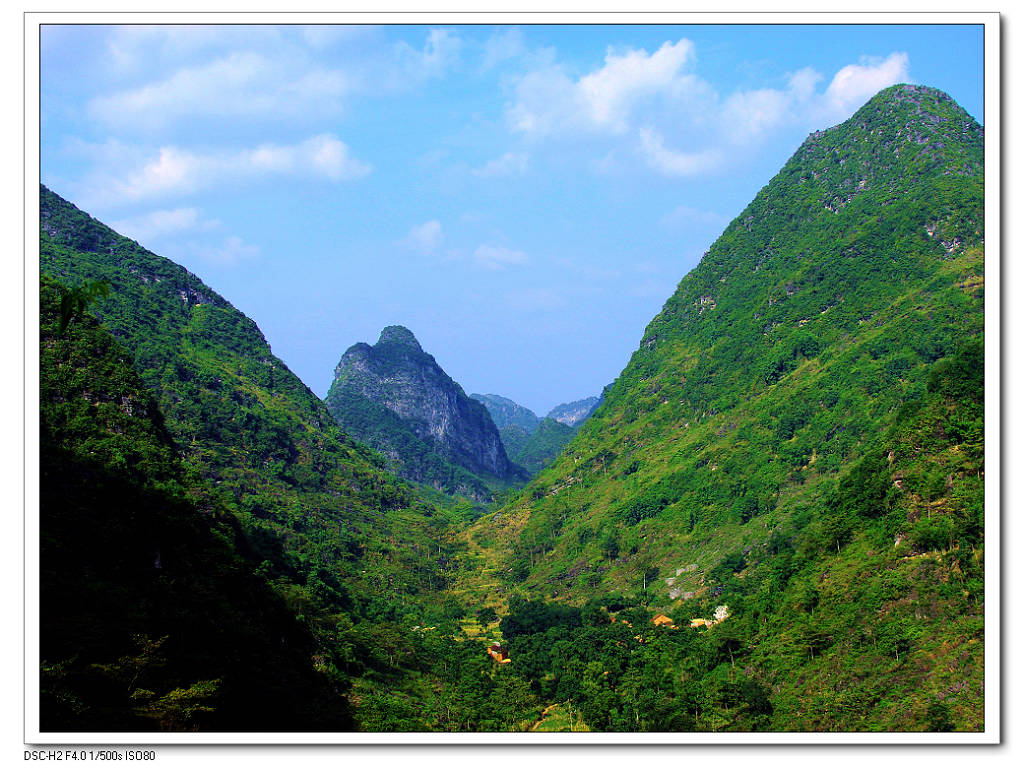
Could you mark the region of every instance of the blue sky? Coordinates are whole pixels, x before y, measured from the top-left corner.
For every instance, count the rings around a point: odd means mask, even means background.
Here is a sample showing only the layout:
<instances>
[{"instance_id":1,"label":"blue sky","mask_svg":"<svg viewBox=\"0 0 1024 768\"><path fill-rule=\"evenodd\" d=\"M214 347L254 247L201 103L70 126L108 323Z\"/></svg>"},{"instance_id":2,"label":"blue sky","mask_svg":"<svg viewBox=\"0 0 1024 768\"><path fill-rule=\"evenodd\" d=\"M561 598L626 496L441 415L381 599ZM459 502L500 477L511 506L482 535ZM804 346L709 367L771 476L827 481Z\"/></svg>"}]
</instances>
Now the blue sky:
<instances>
[{"instance_id":1,"label":"blue sky","mask_svg":"<svg viewBox=\"0 0 1024 768\"><path fill-rule=\"evenodd\" d=\"M843 121L878 90L896 82L916 82L946 91L981 122L983 116L983 32L981 26L743 26L418 26L292 27L46 26L41 34L41 180L54 191L148 248L187 267L257 322L276 353L321 397L343 352L356 341L374 342L384 325L405 324L465 391L501 394L543 414L558 403L596 394L620 373L650 320L720 232L794 152L809 132Z\"/></svg>"}]
</instances>

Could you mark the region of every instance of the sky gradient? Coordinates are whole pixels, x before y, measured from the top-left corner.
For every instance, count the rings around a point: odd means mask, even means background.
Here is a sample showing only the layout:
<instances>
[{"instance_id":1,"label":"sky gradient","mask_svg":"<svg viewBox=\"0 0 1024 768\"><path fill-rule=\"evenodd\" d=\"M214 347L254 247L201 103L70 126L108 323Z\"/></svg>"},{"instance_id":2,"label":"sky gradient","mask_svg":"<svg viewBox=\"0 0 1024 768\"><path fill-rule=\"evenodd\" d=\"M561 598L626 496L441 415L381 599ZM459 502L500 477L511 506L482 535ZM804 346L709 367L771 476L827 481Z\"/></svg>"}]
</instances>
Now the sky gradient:
<instances>
[{"instance_id":1,"label":"sky gradient","mask_svg":"<svg viewBox=\"0 0 1024 768\"><path fill-rule=\"evenodd\" d=\"M276 354L321 397L344 350L358 341L374 342L384 325L405 324L465 391L500 394L543 414L559 403L599 393L624 367L649 322L706 249L811 132L841 122L880 89L900 81L943 89L980 122L983 118L983 30L981 26L745 26L356 26L352 27L44 26L40 41L41 179L49 188L145 247L188 268L259 324Z\"/></svg>"}]
</instances>

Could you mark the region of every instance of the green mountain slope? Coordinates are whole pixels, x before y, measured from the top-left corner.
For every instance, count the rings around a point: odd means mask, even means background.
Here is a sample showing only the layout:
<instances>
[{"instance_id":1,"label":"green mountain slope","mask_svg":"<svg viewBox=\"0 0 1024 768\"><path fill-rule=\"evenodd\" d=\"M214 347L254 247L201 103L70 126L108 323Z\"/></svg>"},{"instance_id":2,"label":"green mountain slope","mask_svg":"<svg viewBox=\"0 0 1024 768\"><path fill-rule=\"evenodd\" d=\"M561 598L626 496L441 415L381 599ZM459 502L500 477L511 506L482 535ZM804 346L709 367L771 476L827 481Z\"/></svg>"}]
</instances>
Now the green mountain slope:
<instances>
[{"instance_id":1,"label":"green mountain slope","mask_svg":"<svg viewBox=\"0 0 1024 768\"><path fill-rule=\"evenodd\" d=\"M445 615L443 594L455 549L448 532L472 511L438 495L429 498L384 470L384 459L343 434L322 403L272 353L255 324L188 271L122 237L46 189L41 189L41 272L68 290L88 280L108 280L110 294L95 301L87 310L120 342L146 390L151 392L164 418L164 428L180 455L183 477L179 502L238 527L237 549L249 570L272 589L315 640L314 663L339 680L396 679L421 672L394 649L411 628ZM361 727L363 716L356 706L354 727ZM317 727L314 719L298 728Z\"/></svg>"},{"instance_id":2,"label":"green mountain slope","mask_svg":"<svg viewBox=\"0 0 1024 768\"><path fill-rule=\"evenodd\" d=\"M563 454L499 513L479 521L469 533L470 552L495 564L520 594L580 604L619 591L686 624L728 604L729 619L701 632L711 644L706 669L693 671L709 683L743 668L743 678L767 694L770 705L737 720L743 696L688 709L696 727L733 727L799 729L978 728L982 718L980 593L982 478L979 412L969 390L942 397L942 371L977 369L984 326L983 132L971 117L937 90L898 85L877 95L844 124L810 136L780 172L735 219L649 325L637 352ZM465 590L491 591L466 571ZM940 687L955 667L964 675L947 689ZM910 456L895 448L919 441Z\"/></svg>"},{"instance_id":3,"label":"green mountain slope","mask_svg":"<svg viewBox=\"0 0 1024 768\"><path fill-rule=\"evenodd\" d=\"M511 424L498 430L511 460L534 475L548 465L571 440L577 430L573 427L546 417L537 423L536 428L528 432L518 425Z\"/></svg>"},{"instance_id":4,"label":"green mountain slope","mask_svg":"<svg viewBox=\"0 0 1024 768\"><path fill-rule=\"evenodd\" d=\"M109 281L111 294L93 305L94 314L132 354L134 367L158 400L171 436L182 451L186 470L197 482L200 507L221 505L235 513L260 542L259 531L265 531L270 542L285 538L299 567L322 546L338 547L340 542L377 533L385 517L403 510L433 511L408 487L383 470L383 459L342 433L320 400L273 354L256 325L188 271L120 236L43 187L41 191L41 270L55 279L72 286L86 279ZM396 568L388 574L388 582L413 589L427 582L418 571ZM333 531L331 544L324 541L324 531Z\"/></svg>"},{"instance_id":5,"label":"green mountain slope","mask_svg":"<svg viewBox=\"0 0 1024 768\"><path fill-rule=\"evenodd\" d=\"M472 398L484 404L498 429L502 442L511 461L527 470L531 475L535 474L552 460L571 439L575 432L575 424L562 423L550 417L540 418L532 411L507 398L496 395L472 394Z\"/></svg>"},{"instance_id":6,"label":"green mountain slope","mask_svg":"<svg viewBox=\"0 0 1024 768\"><path fill-rule=\"evenodd\" d=\"M41 291L40 388L41 497L40 501L41 567L40 579L41 728L48 731L223 730L345 730L352 726L342 678L316 666L316 640L238 553L239 540L234 522L220 511L203 515L188 499L188 481L157 404L132 367L129 354L88 315L74 319L64 333L59 332L59 287L45 280Z\"/></svg>"}]
</instances>

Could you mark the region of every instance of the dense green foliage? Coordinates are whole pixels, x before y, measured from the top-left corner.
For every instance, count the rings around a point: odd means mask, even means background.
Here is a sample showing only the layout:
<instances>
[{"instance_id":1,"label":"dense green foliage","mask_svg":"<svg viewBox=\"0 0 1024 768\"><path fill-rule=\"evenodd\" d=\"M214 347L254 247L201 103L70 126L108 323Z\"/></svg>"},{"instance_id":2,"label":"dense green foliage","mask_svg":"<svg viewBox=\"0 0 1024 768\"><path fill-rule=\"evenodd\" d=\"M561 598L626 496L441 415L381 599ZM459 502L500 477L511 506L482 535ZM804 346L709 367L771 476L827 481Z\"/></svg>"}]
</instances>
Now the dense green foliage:
<instances>
[{"instance_id":1,"label":"dense green foliage","mask_svg":"<svg viewBox=\"0 0 1024 768\"><path fill-rule=\"evenodd\" d=\"M510 459L534 475L551 462L576 433L575 428L548 418L538 421L536 428L529 432L514 424L504 427L499 430Z\"/></svg>"},{"instance_id":2,"label":"dense green foliage","mask_svg":"<svg viewBox=\"0 0 1024 768\"><path fill-rule=\"evenodd\" d=\"M522 600L513 601L508 616L502 621L513 661L512 670L529 683L532 690L544 700L561 702L578 713L591 731L630 731L761 730L770 725L773 711L767 690L736 662L736 640L727 633L652 625L653 612L635 598L607 600L591 600L581 610ZM613 617L608 610L608 601L618 609Z\"/></svg>"},{"instance_id":3,"label":"dense green foliage","mask_svg":"<svg viewBox=\"0 0 1024 768\"><path fill-rule=\"evenodd\" d=\"M720 237L646 330L639 348L598 409L558 458L497 514L477 522L471 533L474 557L496 569L517 593L581 605L596 594L637 591L658 610L707 617L716 604L728 604L732 617L707 633L735 635L737 664L771 695L773 729L930 729L940 708L955 728L977 729L982 723L981 601L983 477L980 403L983 326L983 138L981 128L946 96L926 88L901 86L883 91L843 125L813 135ZM467 572L464 583L483 594L493 590Z\"/></svg>"},{"instance_id":4,"label":"dense green foliage","mask_svg":"<svg viewBox=\"0 0 1024 768\"><path fill-rule=\"evenodd\" d=\"M192 730L337 730L351 727L342 677L314 667L315 640L264 581L238 555L239 540L234 522L218 508L202 515L187 498L189 482L156 403L139 379L125 350L87 314L68 326L60 315L61 300L72 292L46 281L41 290L40 365L41 682L43 730Z\"/></svg>"}]
</instances>

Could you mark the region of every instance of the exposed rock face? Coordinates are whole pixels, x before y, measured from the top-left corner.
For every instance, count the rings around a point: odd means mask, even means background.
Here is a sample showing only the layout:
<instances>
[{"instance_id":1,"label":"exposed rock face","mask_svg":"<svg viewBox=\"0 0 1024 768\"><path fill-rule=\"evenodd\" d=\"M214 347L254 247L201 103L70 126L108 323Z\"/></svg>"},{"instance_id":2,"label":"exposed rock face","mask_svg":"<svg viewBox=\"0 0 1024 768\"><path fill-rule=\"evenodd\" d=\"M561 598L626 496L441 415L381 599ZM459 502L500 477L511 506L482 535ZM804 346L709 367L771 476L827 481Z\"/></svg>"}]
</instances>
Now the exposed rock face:
<instances>
[{"instance_id":1,"label":"exposed rock face","mask_svg":"<svg viewBox=\"0 0 1024 768\"><path fill-rule=\"evenodd\" d=\"M466 395L462 388L441 369L432 356L424 352L412 332L401 326L389 326L384 329L375 345L357 343L347 350L335 370L335 379L325 401L339 423L355 437L369 443L400 464L399 473L422 482L430 479L417 476L422 457L409 456L410 442L394 434L395 428L404 428L444 460L478 475L494 477L504 481L522 478L522 471L508 460L497 429L486 408ZM347 416L359 398L382 407L399 419L401 424L391 423L388 429L370 429L366 423L358 424Z\"/></svg>"},{"instance_id":2,"label":"exposed rock face","mask_svg":"<svg viewBox=\"0 0 1024 768\"><path fill-rule=\"evenodd\" d=\"M585 421L601 402L602 398L598 396L593 396L584 399L559 405L553 408L546 416L569 426L576 426Z\"/></svg>"}]
</instances>

